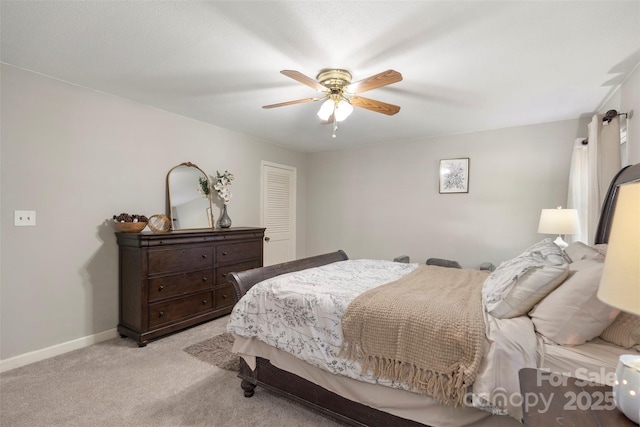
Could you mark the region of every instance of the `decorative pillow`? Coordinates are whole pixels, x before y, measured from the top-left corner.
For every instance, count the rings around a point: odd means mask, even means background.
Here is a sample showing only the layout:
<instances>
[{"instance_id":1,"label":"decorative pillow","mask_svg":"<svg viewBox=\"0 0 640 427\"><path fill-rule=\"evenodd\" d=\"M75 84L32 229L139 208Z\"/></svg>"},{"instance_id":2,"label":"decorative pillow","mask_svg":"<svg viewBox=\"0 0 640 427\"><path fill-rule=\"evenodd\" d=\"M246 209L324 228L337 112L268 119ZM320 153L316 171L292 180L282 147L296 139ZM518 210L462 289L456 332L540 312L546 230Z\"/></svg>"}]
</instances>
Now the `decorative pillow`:
<instances>
[{"instance_id":1,"label":"decorative pillow","mask_svg":"<svg viewBox=\"0 0 640 427\"><path fill-rule=\"evenodd\" d=\"M586 259L569 264L570 274L564 283L548 295L529 312L536 331L547 338L561 345L579 345L600 335L614 320L620 311L613 308L600 301L597 297L597 293L604 264L602 261Z\"/></svg>"},{"instance_id":2,"label":"decorative pillow","mask_svg":"<svg viewBox=\"0 0 640 427\"><path fill-rule=\"evenodd\" d=\"M609 244L604 243L602 244L596 244L592 247L594 248L600 253L604 256L606 256L608 245Z\"/></svg>"},{"instance_id":3,"label":"decorative pillow","mask_svg":"<svg viewBox=\"0 0 640 427\"><path fill-rule=\"evenodd\" d=\"M609 326L604 330L600 336L602 339L611 343L627 348L627 349L634 348L638 349L640 346L640 316L635 315L625 312L621 312Z\"/></svg>"},{"instance_id":4,"label":"decorative pillow","mask_svg":"<svg viewBox=\"0 0 640 427\"><path fill-rule=\"evenodd\" d=\"M574 242L565 247L565 252L571 260L571 262L575 262L584 259L593 259L602 261L604 260L604 256L597 248L589 246L581 242Z\"/></svg>"},{"instance_id":5,"label":"decorative pillow","mask_svg":"<svg viewBox=\"0 0 640 427\"><path fill-rule=\"evenodd\" d=\"M482 292L485 310L496 318L510 318L524 315L538 302L565 280L568 274L568 265L570 261L566 254L548 238L526 249L523 253L512 259L501 263L484 282Z\"/></svg>"}]
</instances>

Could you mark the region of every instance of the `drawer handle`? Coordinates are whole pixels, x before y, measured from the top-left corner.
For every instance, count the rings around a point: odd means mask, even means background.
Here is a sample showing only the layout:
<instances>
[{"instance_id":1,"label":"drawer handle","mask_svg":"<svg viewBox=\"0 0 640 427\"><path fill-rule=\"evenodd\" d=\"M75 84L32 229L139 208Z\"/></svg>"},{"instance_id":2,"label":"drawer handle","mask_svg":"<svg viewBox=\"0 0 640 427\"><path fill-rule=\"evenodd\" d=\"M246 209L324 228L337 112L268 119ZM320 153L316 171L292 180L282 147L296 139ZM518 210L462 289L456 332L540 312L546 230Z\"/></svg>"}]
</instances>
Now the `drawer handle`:
<instances>
[{"instance_id":1,"label":"drawer handle","mask_svg":"<svg viewBox=\"0 0 640 427\"><path fill-rule=\"evenodd\" d=\"M226 250L225 252L222 253L223 256L226 256L227 254Z\"/></svg>"},{"instance_id":2,"label":"drawer handle","mask_svg":"<svg viewBox=\"0 0 640 427\"><path fill-rule=\"evenodd\" d=\"M205 299L203 300L202 301L203 306L205 304L207 304L207 300Z\"/></svg>"},{"instance_id":3,"label":"drawer handle","mask_svg":"<svg viewBox=\"0 0 640 427\"><path fill-rule=\"evenodd\" d=\"M207 280L207 277L203 277L202 280L204 282L208 281Z\"/></svg>"},{"instance_id":4,"label":"drawer handle","mask_svg":"<svg viewBox=\"0 0 640 427\"><path fill-rule=\"evenodd\" d=\"M160 311L158 317L163 317L164 316L164 312L162 311Z\"/></svg>"},{"instance_id":5,"label":"drawer handle","mask_svg":"<svg viewBox=\"0 0 640 427\"><path fill-rule=\"evenodd\" d=\"M204 259L208 258L207 257L207 254L203 254L202 257Z\"/></svg>"},{"instance_id":6,"label":"drawer handle","mask_svg":"<svg viewBox=\"0 0 640 427\"><path fill-rule=\"evenodd\" d=\"M162 286L161 284L158 289L160 291L162 291L164 288L163 284Z\"/></svg>"},{"instance_id":7,"label":"drawer handle","mask_svg":"<svg viewBox=\"0 0 640 427\"><path fill-rule=\"evenodd\" d=\"M222 276L224 278L228 277L227 276L227 273L223 273Z\"/></svg>"},{"instance_id":8,"label":"drawer handle","mask_svg":"<svg viewBox=\"0 0 640 427\"><path fill-rule=\"evenodd\" d=\"M227 295L226 294L222 294L222 298L225 299L227 298Z\"/></svg>"}]
</instances>

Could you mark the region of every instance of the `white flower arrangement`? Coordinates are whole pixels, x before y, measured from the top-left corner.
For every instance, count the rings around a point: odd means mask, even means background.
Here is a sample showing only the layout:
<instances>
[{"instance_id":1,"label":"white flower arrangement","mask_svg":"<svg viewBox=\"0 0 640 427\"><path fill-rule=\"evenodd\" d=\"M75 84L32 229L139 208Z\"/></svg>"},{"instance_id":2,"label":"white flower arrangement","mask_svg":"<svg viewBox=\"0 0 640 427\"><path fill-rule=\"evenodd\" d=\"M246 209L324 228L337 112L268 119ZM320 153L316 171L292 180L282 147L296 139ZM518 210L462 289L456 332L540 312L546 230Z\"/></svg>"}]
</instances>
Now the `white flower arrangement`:
<instances>
[{"instance_id":1,"label":"white flower arrangement","mask_svg":"<svg viewBox=\"0 0 640 427\"><path fill-rule=\"evenodd\" d=\"M228 204L231 199L232 195L228 187L232 182L235 178L234 175L225 170L224 174L221 174L218 170L216 176L213 180L213 188L216 192L219 198L223 200L225 205Z\"/></svg>"}]
</instances>

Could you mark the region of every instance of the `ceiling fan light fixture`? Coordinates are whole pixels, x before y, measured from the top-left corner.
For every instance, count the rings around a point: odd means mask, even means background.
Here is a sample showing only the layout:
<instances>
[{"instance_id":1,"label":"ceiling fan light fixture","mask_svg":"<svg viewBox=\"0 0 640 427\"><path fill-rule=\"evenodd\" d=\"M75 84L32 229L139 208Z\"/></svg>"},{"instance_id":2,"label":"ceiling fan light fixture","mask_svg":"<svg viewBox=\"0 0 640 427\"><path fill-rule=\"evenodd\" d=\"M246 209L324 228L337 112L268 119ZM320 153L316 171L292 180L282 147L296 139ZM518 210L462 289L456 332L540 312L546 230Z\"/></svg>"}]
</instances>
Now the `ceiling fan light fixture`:
<instances>
[{"instance_id":1,"label":"ceiling fan light fixture","mask_svg":"<svg viewBox=\"0 0 640 427\"><path fill-rule=\"evenodd\" d=\"M324 124L333 123L334 131L332 137L336 136L337 123L345 120L353 112L353 106L388 115L393 115L399 112L400 107L371 99L362 97L361 93L402 81L402 75L397 71L390 69L353 83L351 74L347 70L341 69L323 69L314 80L306 75L294 70L281 70L282 74L324 94L322 97L307 98L273 104L265 105L261 108L267 109L322 100L324 101L317 114Z\"/></svg>"}]
</instances>

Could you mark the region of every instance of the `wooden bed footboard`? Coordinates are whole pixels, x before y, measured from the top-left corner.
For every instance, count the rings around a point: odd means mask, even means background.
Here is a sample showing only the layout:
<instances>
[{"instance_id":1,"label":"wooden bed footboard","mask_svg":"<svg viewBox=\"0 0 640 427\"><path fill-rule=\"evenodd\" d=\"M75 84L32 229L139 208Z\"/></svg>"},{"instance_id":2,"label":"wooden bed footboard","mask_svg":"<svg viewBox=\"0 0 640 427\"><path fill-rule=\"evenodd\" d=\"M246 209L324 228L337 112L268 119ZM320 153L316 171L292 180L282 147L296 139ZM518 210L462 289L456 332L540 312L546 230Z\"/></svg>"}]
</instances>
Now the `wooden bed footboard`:
<instances>
[{"instance_id":1,"label":"wooden bed footboard","mask_svg":"<svg viewBox=\"0 0 640 427\"><path fill-rule=\"evenodd\" d=\"M396 416L345 398L323 388L296 375L273 366L268 360L257 357L256 362L256 370L252 371L241 357L241 366L238 377L242 379L241 386L244 391L245 398L253 396L254 390L258 385L281 396L291 399L305 406L348 425L362 427L425 427L424 424L402 418Z\"/></svg>"},{"instance_id":2,"label":"wooden bed footboard","mask_svg":"<svg viewBox=\"0 0 640 427\"><path fill-rule=\"evenodd\" d=\"M236 301L239 301L242 296L254 285L259 282L282 274L320 266L339 261L347 260L349 258L343 250L338 251L283 263L249 270L241 272L234 272L230 273L230 280L235 291Z\"/></svg>"}]
</instances>

